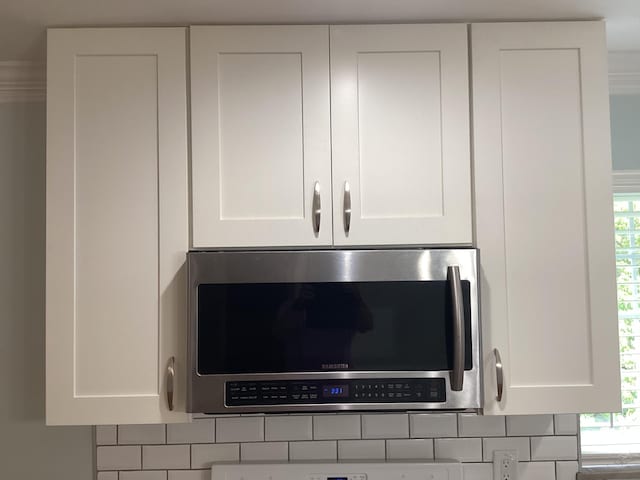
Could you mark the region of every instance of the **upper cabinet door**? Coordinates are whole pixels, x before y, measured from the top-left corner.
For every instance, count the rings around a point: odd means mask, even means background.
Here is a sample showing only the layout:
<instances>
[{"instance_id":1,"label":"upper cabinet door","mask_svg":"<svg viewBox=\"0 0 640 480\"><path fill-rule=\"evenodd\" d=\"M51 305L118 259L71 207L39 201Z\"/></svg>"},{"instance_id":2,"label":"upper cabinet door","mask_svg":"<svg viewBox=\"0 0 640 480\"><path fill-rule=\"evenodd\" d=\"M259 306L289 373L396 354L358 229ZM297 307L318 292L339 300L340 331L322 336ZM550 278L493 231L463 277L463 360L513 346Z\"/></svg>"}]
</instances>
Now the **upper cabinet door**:
<instances>
[{"instance_id":1,"label":"upper cabinet door","mask_svg":"<svg viewBox=\"0 0 640 480\"><path fill-rule=\"evenodd\" d=\"M470 156L467 25L372 25L368 26L331 26L332 158L334 206L334 244L339 245L426 244L432 245L471 244Z\"/></svg>"},{"instance_id":2,"label":"upper cabinet door","mask_svg":"<svg viewBox=\"0 0 640 480\"><path fill-rule=\"evenodd\" d=\"M145 29L104 29L50 30L48 34L47 90L46 347L46 420L48 424L156 423L189 420L185 412L185 372L186 252L188 248L188 182L186 105L185 28ZM170 378L167 367L174 365L174 412L169 407Z\"/></svg>"},{"instance_id":3,"label":"upper cabinet door","mask_svg":"<svg viewBox=\"0 0 640 480\"><path fill-rule=\"evenodd\" d=\"M472 26L475 208L477 244L480 256L485 378L485 412L493 414L603 412L620 411L620 394L613 227L607 71L604 22L556 23L479 24ZM497 401L497 376L494 349L501 355L504 378L502 401Z\"/></svg>"},{"instance_id":4,"label":"upper cabinet door","mask_svg":"<svg viewBox=\"0 0 640 480\"><path fill-rule=\"evenodd\" d=\"M192 190L192 242L195 247L309 246L331 244L331 186L328 26L214 26L191 28Z\"/></svg>"}]
</instances>

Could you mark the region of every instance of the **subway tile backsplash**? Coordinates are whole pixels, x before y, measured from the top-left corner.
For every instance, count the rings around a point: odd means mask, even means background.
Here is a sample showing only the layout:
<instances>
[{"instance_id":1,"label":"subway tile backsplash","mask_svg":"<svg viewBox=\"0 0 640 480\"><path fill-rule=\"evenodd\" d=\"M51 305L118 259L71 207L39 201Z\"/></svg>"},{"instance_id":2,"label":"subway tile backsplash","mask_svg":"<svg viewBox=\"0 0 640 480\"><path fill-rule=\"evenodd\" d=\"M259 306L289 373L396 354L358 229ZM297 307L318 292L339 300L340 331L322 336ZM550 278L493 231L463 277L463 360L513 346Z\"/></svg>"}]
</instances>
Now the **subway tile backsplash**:
<instances>
[{"instance_id":1,"label":"subway tile backsplash","mask_svg":"<svg viewBox=\"0 0 640 480\"><path fill-rule=\"evenodd\" d=\"M466 413L418 413L350 414L218 416L200 416L188 424L96 426L96 462L99 480L209 480L208 470L213 463L230 462L401 460L423 460L455 459L463 462L464 480L493 480L492 465L494 450L518 450L520 480L574 480L578 467L577 415L535 415L484 417Z\"/></svg>"}]
</instances>

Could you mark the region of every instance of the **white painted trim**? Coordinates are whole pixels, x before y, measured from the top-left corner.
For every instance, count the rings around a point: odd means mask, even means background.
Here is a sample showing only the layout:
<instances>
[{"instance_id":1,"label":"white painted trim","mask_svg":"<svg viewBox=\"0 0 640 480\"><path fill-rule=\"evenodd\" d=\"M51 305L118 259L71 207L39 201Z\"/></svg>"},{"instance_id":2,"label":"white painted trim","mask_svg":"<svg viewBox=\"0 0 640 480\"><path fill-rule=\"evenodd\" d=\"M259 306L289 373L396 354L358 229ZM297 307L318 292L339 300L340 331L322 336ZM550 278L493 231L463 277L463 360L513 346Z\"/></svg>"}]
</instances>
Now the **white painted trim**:
<instances>
[{"instance_id":1,"label":"white painted trim","mask_svg":"<svg viewBox=\"0 0 640 480\"><path fill-rule=\"evenodd\" d=\"M42 63L27 61L0 61L0 103L20 101L44 101L46 97L46 66ZM616 51L608 53L609 65L609 81L610 93L615 95L628 94L640 94L640 51Z\"/></svg>"},{"instance_id":2,"label":"white painted trim","mask_svg":"<svg viewBox=\"0 0 640 480\"><path fill-rule=\"evenodd\" d=\"M640 170L623 170L621 171L614 171L612 176L613 182L613 193L640 193Z\"/></svg>"},{"instance_id":3,"label":"white painted trim","mask_svg":"<svg viewBox=\"0 0 640 480\"><path fill-rule=\"evenodd\" d=\"M623 51L618 52L609 52L608 56L609 64L609 81L610 93L615 95L634 94L640 94L640 51Z\"/></svg>"},{"instance_id":4,"label":"white painted trim","mask_svg":"<svg viewBox=\"0 0 640 480\"><path fill-rule=\"evenodd\" d=\"M44 64L28 61L4 61L0 63L0 103L32 101L44 101L46 97L46 69Z\"/></svg>"}]
</instances>

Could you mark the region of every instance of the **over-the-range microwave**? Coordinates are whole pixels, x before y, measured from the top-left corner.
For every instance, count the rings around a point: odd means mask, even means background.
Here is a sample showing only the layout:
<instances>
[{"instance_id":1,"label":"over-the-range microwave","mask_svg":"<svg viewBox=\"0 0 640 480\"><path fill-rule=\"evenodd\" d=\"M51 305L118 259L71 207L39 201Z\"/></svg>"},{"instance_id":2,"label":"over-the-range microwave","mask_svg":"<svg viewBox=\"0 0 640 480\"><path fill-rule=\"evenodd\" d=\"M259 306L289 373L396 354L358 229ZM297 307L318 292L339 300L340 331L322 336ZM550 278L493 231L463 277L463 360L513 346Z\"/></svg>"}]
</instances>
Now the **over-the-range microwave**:
<instances>
[{"instance_id":1,"label":"over-the-range microwave","mask_svg":"<svg viewBox=\"0 0 640 480\"><path fill-rule=\"evenodd\" d=\"M204 413L302 412L306 411L476 409L482 408L480 336L478 316L477 253L475 249L400 249L396 250L340 250L188 252L189 307L187 411Z\"/></svg>"}]
</instances>

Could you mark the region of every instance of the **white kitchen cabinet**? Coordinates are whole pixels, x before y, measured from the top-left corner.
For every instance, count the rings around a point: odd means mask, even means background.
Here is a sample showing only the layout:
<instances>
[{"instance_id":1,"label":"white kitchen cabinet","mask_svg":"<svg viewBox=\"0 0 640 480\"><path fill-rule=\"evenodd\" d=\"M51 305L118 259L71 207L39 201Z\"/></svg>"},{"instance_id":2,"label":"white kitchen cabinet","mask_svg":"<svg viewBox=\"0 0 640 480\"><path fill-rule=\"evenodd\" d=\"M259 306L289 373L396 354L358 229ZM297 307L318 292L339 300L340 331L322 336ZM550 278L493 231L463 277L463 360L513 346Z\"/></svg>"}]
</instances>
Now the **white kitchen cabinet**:
<instances>
[{"instance_id":1,"label":"white kitchen cabinet","mask_svg":"<svg viewBox=\"0 0 640 480\"><path fill-rule=\"evenodd\" d=\"M471 244L471 220L467 32L466 25L331 26L330 47L328 26L191 27L192 181L192 243L195 248L219 247L438 244ZM331 102L329 98L329 75L331 79ZM317 186L319 201L314 201Z\"/></svg>"},{"instance_id":2,"label":"white kitchen cabinet","mask_svg":"<svg viewBox=\"0 0 640 480\"><path fill-rule=\"evenodd\" d=\"M184 28L130 28L126 29L56 29L48 31L47 114L46 313L46 420L48 424L98 424L186 421L184 384L186 292L185 254L188 249L188 184L186 100L186 33ZM173 360L175 369L174 411L169 411L168 367Z\"/></svg>"},{"instance_id":3,"label":"white kitchen cabinet","mask_svg":"<svg viewBox=\"0 0 640 480\"><path fill-rule=\"evenodd\" d=\"M339 245L430 244L471 244L471 210L467 26L460 24L441 25L381 25L331 26L331 93L334 243Z\"/></svg>"},{"instance_id":4,"label":"white kitchen cabinet","mask_svg":"<svg viewBox=\"0 0 640 480\"><path fill-rule=\"evenodd\" d=\"M620 411L620 391L615 280L607 71L604 22L558 23L477 24L471 27L474 133L475 230L480 255L481 291L485 378L485 414L514 414ZM504 387L502 401L497 401L497 374L494 348L502 356Z\"/></svg>"},{"instance_id":5,"label":"white kitchen cabinet","mask_svg":"<svg viewBox=\"0 0 640 480\"><path fill-rule=\"evenodd\" d=\"M192 200L192 241L194 247L229 247L327 245L332 244L331 213L331 175L329 79L329 39L327 26L204 26L191 28Z\"/></svg>"}]
</instances>

